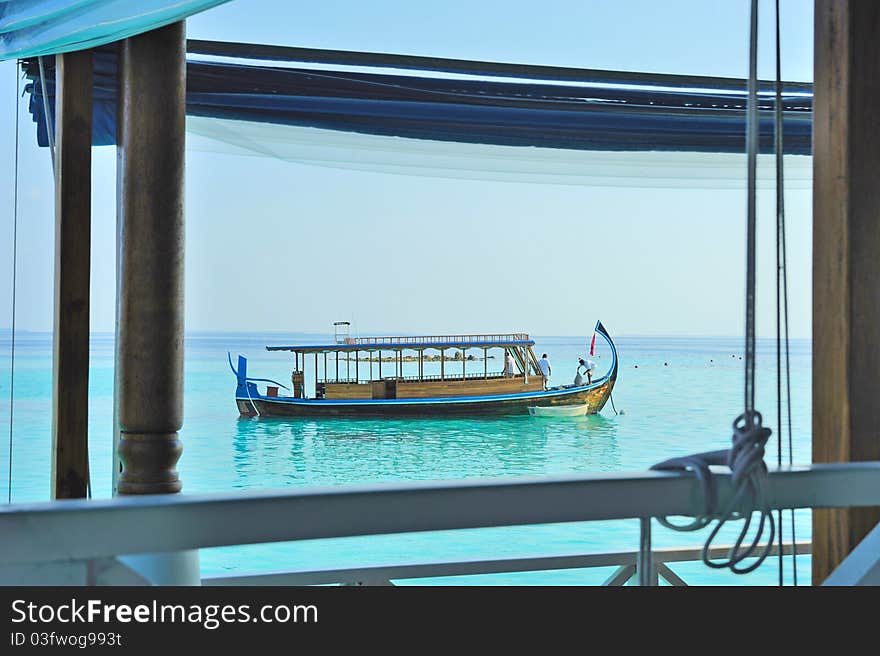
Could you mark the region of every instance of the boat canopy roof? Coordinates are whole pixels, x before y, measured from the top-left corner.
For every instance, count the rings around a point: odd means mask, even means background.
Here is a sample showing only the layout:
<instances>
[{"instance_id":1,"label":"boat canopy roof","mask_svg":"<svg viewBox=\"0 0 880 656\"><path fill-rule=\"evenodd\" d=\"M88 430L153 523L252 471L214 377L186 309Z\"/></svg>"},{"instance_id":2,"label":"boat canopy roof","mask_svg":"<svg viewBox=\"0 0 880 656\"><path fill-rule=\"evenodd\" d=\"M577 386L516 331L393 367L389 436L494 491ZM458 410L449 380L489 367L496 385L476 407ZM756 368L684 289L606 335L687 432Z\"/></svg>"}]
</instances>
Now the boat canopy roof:
<instances>
[{"instance_id":1,"label":"boat canopy roof","mask_svg":"<svg viewBox=\"0 0 880 656\"><path fill-rule=\"evenodd\" d=\"M417 349L472 348L517 347L533 346L535 342L526 333L508 333L504 334L482 334L427 336L388 336L366 337L350 337L338 343L266 346L267 351L288 351L300 353L342 352Z\"/></svg>"}]
</instances>

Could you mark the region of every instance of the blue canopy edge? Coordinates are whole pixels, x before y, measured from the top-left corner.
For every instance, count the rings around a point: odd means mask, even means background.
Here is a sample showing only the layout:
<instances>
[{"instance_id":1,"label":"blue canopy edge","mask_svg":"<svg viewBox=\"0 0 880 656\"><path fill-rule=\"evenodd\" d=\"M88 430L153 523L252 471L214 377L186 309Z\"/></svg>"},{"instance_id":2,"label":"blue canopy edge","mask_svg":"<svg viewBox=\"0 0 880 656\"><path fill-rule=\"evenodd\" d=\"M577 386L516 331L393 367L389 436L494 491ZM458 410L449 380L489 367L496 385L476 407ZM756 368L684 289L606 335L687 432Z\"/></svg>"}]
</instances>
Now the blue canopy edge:
<instances>
[{"instance_id":1,"label":"blue canopy edge","mask_svg":"<svg viewBox=\"0 0 880 656\"><path fill-rule=\"evenodd\" d=\"M56 54L100 46L164 26L224 3L228 0L75 0L0 0L0 60Z\"/></svg>"}]
</instances>

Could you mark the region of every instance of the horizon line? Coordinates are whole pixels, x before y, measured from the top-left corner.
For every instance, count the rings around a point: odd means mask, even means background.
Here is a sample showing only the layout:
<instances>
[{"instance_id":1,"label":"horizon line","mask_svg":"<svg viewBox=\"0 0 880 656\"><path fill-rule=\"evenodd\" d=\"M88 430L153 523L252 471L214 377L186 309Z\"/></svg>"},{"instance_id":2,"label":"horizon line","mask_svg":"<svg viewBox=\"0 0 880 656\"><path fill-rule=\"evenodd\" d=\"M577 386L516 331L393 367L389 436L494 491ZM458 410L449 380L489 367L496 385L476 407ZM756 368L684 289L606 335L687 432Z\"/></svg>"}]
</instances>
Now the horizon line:
<instances>
[{"instance_id":1,"label":"horizon line","mask_svg":"<svg viewBox=\"0 0 880 656\"><path fill-rule=\"evenodd\" d=\"M184 332L184 336L194 335L244 335L250 333L255 335L268 334L288 335L293 334L325 336L330 332L302 330L262 329L248 331L224 329L195 329ZM674 338L678 339L687 338L710 339L745 339L744 335L697 333L616 333L611 336L616 339L621 338ZM52 330L34 330L17 328L15 334L42 335L46 336L54 334ZM592 333L564 334L551 334L529 333L530 336L541 337L582 337ZM115 336L115 331L99 331L90 331L89 336ZM812 338L812 335L790 337L791 340L807 340ZM1 327L0 333L11 334L13 329L6 327ZM776 335L769 335L765 336L757 335L757 339L775 339ZM379 332L362 335L365 336L381 336ZM416 335L419 333L396 333L405 336Z\"/></svg>"}]
</instances>

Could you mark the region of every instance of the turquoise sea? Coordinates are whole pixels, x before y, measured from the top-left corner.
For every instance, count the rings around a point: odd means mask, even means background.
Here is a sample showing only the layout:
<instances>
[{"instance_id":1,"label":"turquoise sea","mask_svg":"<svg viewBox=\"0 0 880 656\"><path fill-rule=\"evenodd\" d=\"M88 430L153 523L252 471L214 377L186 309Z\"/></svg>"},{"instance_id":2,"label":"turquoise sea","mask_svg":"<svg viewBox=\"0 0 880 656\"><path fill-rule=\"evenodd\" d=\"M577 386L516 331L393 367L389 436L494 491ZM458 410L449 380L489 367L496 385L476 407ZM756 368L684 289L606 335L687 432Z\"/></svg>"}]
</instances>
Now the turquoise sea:
<instances>
[{"instance_id":1,"label":"turquoise sea","mask_svg":"<svg viewBox=\"0 0 880 656\"><path fill-rule=\"evenodd\" d=\"M357 484L376 482L548 475L643 470L668 457L727 447L731 423L742 407L742 338L616 337L622 367L613 396L618 415L608 405L599 416L563 420L525 417L482 419L359 419L289 420L239 418L233 399L235 383L227 362L227 351L249 357L249 375L289 382L292 355L265 352L265 344L326 341L326 336L289 333L253 334L213 333L187 336L184 450L179 466L185 493ZM637 549L638 522L627 520L328 540L203 550L201 558L203 573L339 567L428 561ZM12 503L48 499L51 417L52 335L20 332L16 338L12 484ZM94 497L110 496L113 374L113 336L94 335L90 368L90 454ZM791 356L795 464L810 462L810 342L792 341ZM460 577L416 583L493 584L599 584L611 571L607 569ZM776 340L758 340L757 406L775 432L768 446L768 464L776 462ZM553 384L571 383L579 355L586 355L587 337L536 337L536 354L548 353L553 366ZM672 566L690 584L776 584L778 562L773 558L751 575L741 576L710 570L699 562ZM2 500L7 499L10 334L0 331L0 461ZM654 526L654 546L697 546L708 533L677 533ZM797 539L810 540L810 513L797 512ZM810 583L809 556L798 557L798 583ZM609 365L608 349L599 348L596 359L600 372ZM468 371L483 371L483 361L467 362ZM786 582L791 582L791 558L785 562ZM490 371L501 367L498 356L488 363Z\"/></svg>"}]
</instances>

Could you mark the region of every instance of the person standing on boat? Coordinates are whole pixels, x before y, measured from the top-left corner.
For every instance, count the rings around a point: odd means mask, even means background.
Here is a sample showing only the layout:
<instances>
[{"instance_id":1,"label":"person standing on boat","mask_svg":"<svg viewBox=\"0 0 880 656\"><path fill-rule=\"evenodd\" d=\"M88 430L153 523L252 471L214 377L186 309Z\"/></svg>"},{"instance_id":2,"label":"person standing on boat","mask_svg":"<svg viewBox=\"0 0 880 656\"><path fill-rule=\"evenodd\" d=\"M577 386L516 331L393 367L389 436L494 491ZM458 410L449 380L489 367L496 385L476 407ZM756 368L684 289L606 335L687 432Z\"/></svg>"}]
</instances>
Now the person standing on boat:
<instances>
[{"instance_id":1,"label":"person standing on boat","mask_svg":"<svg viewBox=\"0 0 880 656\"><path fill-rule=\"evenodd\" d=\"M505 361L504 376L507 377L513 377L515 370L515 362L512 355L508 350Z\"/></svg>"},{"instance_id":2,"label":"person standing on boat","mask_svg":"<svg viewBox=\"0 0 880 656\"><path fill-rule=\"evenodd\" d=\"M595 362L589 359L579 358L579 365L576 372L579 377L581 374L581 368L583 367L588 380L588 384L592 382L592 373L596 368Z\"/></svg>"},{"instance_id":3,"label":"person standing on boat","mask_svg":"<svg viewBox=\"0 0 880 656\"><path fill-rule=\"evenodd\" d=\"M548 356L545 352L539 361L539 365L543 379L544 387L545 390L548 389L550 376L552 371Z\"/></svg>"}]
</instances>

